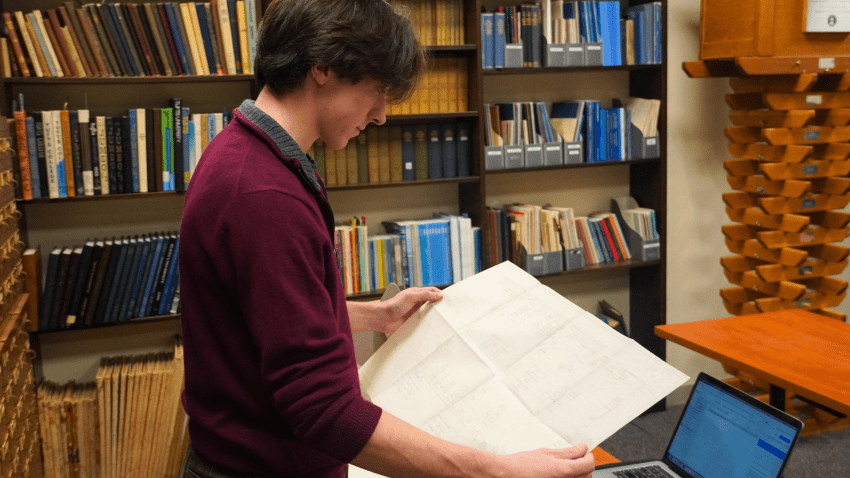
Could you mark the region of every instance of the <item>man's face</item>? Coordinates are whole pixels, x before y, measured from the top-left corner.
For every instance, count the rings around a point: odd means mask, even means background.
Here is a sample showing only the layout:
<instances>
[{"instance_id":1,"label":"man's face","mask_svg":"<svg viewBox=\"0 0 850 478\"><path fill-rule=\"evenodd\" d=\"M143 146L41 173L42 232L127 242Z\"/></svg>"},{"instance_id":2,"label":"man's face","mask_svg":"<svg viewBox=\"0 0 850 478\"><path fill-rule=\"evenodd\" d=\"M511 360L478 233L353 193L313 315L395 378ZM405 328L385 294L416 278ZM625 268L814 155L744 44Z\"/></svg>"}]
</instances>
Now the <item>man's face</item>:
<instances>
[{"instance_id":1,"label":"man's face","mask_svg":"<svg viewBox=\"0 0 850 478\"><path fill-rule=\"evenodd\" d=\"M356 137L371 122L381 125L385 122L385 110L387 102L387 96L379 83L373 80L365 80L355 84L339 79L333 72L329 72L329 78L323 89L324 96L319 117L319 135L328 146L333 149L343 149L350 139Z\"/></svg>"}]
</instances>

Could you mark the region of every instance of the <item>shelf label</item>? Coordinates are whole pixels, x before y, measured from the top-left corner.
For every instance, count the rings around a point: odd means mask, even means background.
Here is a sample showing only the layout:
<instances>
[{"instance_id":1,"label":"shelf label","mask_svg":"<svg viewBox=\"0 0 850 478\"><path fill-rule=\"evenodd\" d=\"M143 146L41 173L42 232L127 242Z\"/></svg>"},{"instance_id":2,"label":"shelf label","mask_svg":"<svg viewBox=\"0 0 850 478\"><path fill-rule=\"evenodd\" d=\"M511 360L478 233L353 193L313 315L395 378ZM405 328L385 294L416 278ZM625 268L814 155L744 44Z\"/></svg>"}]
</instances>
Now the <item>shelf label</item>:
<instances>
[{"instance_id":1,"label":"shelf label","mask_svg":"<svg viewBox=\"0 0 850 478\"><path fill-rule=\"evenodd\" d=\"M801 202L801 208L804 209L809 209L813 208L817 205L817 201L814 199L809 198L811 199L803 199Z\"/></svg>"},{"instance_id":2,"label":"shelf label","mask_svg":"<svg viewBox=\"0 0 850 478\"><path fill-rule=\"evenodd\" d=\"M573 52L580 52L582 51L582 47L580 46L570 46L569 48L568 46L568 51Z\"/></svg>"},{"instance_id":3,"label":"shelf label","mask_svg":"<svg viewBox=\"0 0 850 478\"><path fill-rule=\"evenodd\" d=\"M507 148L506 151L510 154L517 154L522 152L521 148Z\"/></svg>"},{"instance_id":4,"label":"shelf label","mask_svg":"<svg viewBox=\"0 0 850 478\"><path fill-rule=\"evenodd\" d=\"M804 139L807 141L816 141L820 140L821 136L820 134L820 130L810 130L804 132Z\"/></svg>"},{"instance_id":5,"label":"shelf label","mask_svg":"<svg viewBox=\"0 0 850 478\"><path fill-rule=\"evenodd\" d=\"M595 44L587 44L587 50L593 51L600 50L601 52L601 45Z\"/></svg>"},{"instance_id":6,"label":"shelf label","mask_svg":"<svg viewBox=\"0 0 850 478\"><path fill-rule=\"evenodd\" d=\"M502 153L502 151L498 150L494 150L490 151L486 151L488 152L486 154L489 156L494 156L501 155Z\"/></svg>"},{"instance_id":7,"label":"shelf label","mask_svg":"<svg viewBox=\"0 0 850 478\"><path fill-rule=\"evenodd\" d=\"M834 69L835 67L835 59L834 57L832 58L819 58L818 61L818 68L821 69Z\"/></svg>"},{"instance_id":8,"label":"shelf label","mask_svg":"<svg viewBox=\"0 0 850 478\"><path fill-rule=\"evenodd\" d=\"M569 151L568 149L568 154L571 155L576 155L580 154L580 150L576 149L570 149Z\"/></svg>"},{"instance_id":9,"label":"shelf label","mask_svg":"<svg viewBox=\"0 0 850 478\"><path fill-rule=\"evenodd\" d=\"M656 145L657 141L657 138L647 138L646 141L646 145L648 146L652 146Z\"/></svg>"},{"instance_id":10,"label":"shelf label","mask_svg":"<svg viewBox=\"0 0 850 478\"><path fill-rule=\"evenodd\" d=\"M821 105L822 103L822 95L806 95L806 105L808 106L812 106Z\"/></svg>"},{"instance_id":11,"label":"shelf label","mask_svg":"<svg viewBox=\"0 0 850 478\"><path fill-rule=\"evenodd\" d=\"M557 46L550 46L549 49L550 52L554 52L559 53L563 52L563 47Z\"/></svg>"},{"instance_id":12,"label":"shelf label","mask_svg":"<svg viewBox=\"0 0 850 478\"><path fill-rule=\"evenodd\" d=\"M805 23L805 32L838 32L845 33L850 32L850 0L809 0L806 2Z\"/></svg>"},{"instance_id":13,"label":"shelf label","mask_svg":"<svg viewBox=\"0 0 850 478\"><path fill-rule=\"evenodd\" d=\"M803 168L803 175L807 175L806 176L818 174L819 170L818 165L804 165Z\"/></svg>"},{"instance_id":14,"label":"shelf label","mask_svg":"<svg viewBox=\"0 0 850 478\"><path fill-rule=\"evenodd\" d=\"M557 151L561 148L558 146L547 146L546 149L546 151Z\"/></svg>"},{"instance_id":15,"label":"shelf label","mask_svg":"<svg viewBox=\"0 0 850 478\"><path fill-rule=\"evenodd\" d=\"M537 152L541 151L541 146L537 145L535 146L527 146L526 149L527 152Z\"/></svg>"}]
</instances>

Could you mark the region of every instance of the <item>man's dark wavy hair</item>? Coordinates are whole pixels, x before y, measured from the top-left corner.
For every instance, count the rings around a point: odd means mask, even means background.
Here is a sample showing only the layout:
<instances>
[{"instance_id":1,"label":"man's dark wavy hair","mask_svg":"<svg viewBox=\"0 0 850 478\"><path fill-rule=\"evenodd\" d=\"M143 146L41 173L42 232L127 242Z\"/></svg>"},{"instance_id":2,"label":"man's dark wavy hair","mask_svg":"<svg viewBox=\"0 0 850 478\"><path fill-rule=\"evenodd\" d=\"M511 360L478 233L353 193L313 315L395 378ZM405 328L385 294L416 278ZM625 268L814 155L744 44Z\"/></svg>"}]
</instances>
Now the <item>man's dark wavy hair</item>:
<instances>
[{"instance_id":1,"label":"man's dark wavy hair","mask_svg":"<svg viewBox=\"0 0 850 478\"><path fill-rule=\"evenodd\" d=\"M275 0L266 10L260 26L254 63L255 76L260 87L267 86L277 95L286 95L301 86L311 68L318 63L327 63L338 77L353 84L369 79L379 82L386 90L390 102L400 102L412 92L425 66L424 52L416 39L410 21L397 13L385 0Z\"/></svg>"}]
</instances>

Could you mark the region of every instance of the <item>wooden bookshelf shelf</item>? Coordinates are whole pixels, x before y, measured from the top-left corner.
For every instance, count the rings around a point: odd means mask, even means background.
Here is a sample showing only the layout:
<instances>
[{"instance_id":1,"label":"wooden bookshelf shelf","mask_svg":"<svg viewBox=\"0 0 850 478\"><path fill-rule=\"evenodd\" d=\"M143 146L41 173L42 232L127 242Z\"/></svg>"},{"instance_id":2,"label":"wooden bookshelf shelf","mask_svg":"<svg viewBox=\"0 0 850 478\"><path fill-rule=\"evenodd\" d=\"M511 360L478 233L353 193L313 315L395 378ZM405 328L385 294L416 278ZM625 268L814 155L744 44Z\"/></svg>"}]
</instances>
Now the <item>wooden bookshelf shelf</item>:
<instances>
[{"instance_id":1,"label":"wooden bookshelf shelf","mask_svg":"<svg viewBox=\"0 0 850 478\"><path fill-rule=\"evenodd\" d=\"M582 163L568 164L553 166L547 166L524 168L518 168L486 170L486 175L494 175L512 173L517 173L539 171L547 171L569 169L575 169L607 167L626 166L639 166L649 164L656 164L661 160L658 158L645 159L621 161L610 161L591 163Z\"/></svg>"},{"instance_id":2,"label":"wooden bookshelf shelf","mask_svg":"<svg viewBox=\"0 0 850 478\"><path fill-rule=\"evenodd\" d=\"M41 198L29 200L18 200L16 205L26 207L27 205L36 204L61 203L85 201L108 201L126 199L149 198L157 198L174 196L186 194L184 192L168 191L155 191L157 192L137 193L131 193L113 194L89 196L79 196L60 198Z\"/></svg>"},{"instance_id":3,"label":"wooden bookshelf shelf","mask_svg":"<svg viewBox=\"0 0 850 478\"><path fill-rule=\"evenodd\" d=\"M467 111L463 112L439 113L412 114L404 115L386 115L386 123L390 125L397 125L412 124L435 121L444 121L461 120L478 121L478 111Z\"/></svg>"},{"instance_id":4,"label":"wooden bookshelf shelf","mask_svg":"<svg viewBox=\"0 0 850 478\"><path fill-rule=\"evenodd\" d=\"M83 78L69 77L58 78L54 77L19 77L5 78L1 81L6 85L22 86L27 85L57 86L74 85L124 85L158 83L202 83L206 84L220 82L252 82L254 79L253 75L185 75L181 76L157 76L135 77L131 76L115 77L87 77Z\"/></svg>"},{"instance_id":5,"label":"wooden bookshelf shelf","mask_svg":"<svg viewBox=\"0 0 850 478\"><path fill-rule=\"evenodd\" d=\"M612 71L631 71L654 70L660 70L664 68L664 63L660 64L623 65L619 66L577 66L555 67L530 67L516 68L482 69L482 75L487 76L514 75L533 74L555 74L589 72Z\"/></svg>"},{"instance_id":6,"label":"wooden bookshelf shelf","mask_svg":"<svg viewBox=\"0 0 850 478\"><path fill-rule=\"evenodd\" d=\"M132 325L179 320L180 318L180 314L167 314L169 315L154 316L133 318L127 321L96 324L86 326L34 331L29 333L35 335L41 335L81 331L96 329L126 325Z\"/></svg>"}]
</instances>

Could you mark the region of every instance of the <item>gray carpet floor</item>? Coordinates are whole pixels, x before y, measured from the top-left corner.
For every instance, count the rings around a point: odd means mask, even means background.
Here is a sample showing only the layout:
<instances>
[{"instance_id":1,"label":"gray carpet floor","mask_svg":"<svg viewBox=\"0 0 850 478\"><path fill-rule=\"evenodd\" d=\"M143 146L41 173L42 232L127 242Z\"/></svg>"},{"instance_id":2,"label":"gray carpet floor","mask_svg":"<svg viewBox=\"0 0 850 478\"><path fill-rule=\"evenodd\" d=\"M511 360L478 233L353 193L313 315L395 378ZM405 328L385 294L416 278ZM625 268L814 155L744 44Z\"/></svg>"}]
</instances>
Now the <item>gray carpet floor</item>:
<instances>
[{"instance_id":1,"label":"gray carpet floor","mask_svg":"<svg viewBox=\"0 0 850 478\"><path fill-rule=\"evenodd\" d=\"M801 437L793 450L783 474L784 478L850 478L850 429L836 431ZM682 405L670 407L665 411L647 414L636 419L599 445L621 461L630 461L662 457L683 409Z\"/></svg>"}]
</instances>

